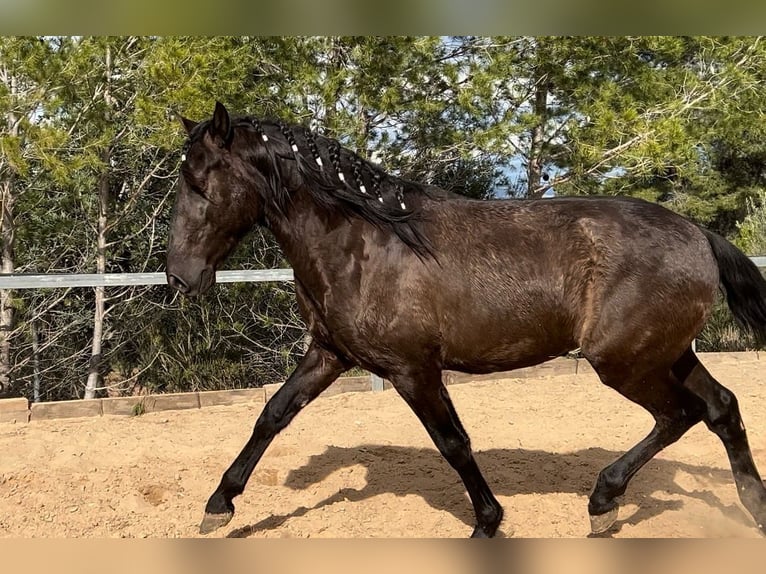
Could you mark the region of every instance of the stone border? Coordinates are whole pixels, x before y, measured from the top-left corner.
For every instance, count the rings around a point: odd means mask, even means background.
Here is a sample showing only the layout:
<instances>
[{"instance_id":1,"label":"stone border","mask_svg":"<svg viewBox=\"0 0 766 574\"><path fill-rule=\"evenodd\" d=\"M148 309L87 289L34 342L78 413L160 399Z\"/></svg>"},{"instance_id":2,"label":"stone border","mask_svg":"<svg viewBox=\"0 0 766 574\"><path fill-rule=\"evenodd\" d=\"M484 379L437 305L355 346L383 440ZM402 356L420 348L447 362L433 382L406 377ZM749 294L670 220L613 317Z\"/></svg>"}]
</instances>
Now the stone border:
<instances>
[{"instance_id":1,"label":"stone border","mask_svg":"<svg viewBox=\"0 0 766 574\"><path fill-rule=\"evenodd\" d=\"M272 384L259 388L149 395L143 396L48 402L29 404L26 398L0 399L0 422L17 423L66 418L112 415L133 416L151 412L201 408L245 403L264 404L278 391L282 384ZM512 371L499 372L483 375L473 375L446 370L442 378L447 385L512 378L516 379L541 378L556 376L595 376L595 372L586 360L560 357L542 364ZM341 377L320 396L327 397L349 392L373 392L369 376ZM730 353L700 353L702 361L714 362L745 363L759 360L759 352L753 351ZM391 383L385 380L384 389L392 388Z\"/></svg>"}]
</instances>

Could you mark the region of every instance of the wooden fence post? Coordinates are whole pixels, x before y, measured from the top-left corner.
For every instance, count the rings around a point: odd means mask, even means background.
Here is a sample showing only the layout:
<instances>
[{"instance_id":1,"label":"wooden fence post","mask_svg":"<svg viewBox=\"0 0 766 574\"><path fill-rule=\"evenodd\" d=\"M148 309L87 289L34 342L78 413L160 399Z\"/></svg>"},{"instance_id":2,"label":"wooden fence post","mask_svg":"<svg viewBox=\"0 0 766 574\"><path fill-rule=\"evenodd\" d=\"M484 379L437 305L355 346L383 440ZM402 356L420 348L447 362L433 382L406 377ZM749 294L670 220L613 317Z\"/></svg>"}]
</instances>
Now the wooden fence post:
<instances>
[{"instance_id":1,"label":"wooden fence post","mask_svg":"<svg viewBox=\"0 0 766 574\"><path fill-rule=\"evenodd\" d=\"M384 379L370 372L371 387L372 391L380 391L384 390Z\"/></svg>"}]
</instances>

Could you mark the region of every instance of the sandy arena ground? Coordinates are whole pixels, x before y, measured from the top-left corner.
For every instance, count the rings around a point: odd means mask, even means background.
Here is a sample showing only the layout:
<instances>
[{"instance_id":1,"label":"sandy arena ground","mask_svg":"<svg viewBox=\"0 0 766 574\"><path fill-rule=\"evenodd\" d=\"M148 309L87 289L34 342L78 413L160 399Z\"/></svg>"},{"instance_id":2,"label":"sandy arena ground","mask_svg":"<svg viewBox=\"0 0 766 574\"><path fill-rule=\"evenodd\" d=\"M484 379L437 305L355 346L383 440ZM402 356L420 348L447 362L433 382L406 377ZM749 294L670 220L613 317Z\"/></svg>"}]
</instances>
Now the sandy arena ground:
<instances>
[{"instance_id":1,"label":"sandy arena ground","mask_svg":"<svg viewBox=\"0 0 766 574\"><path fill-rule=\"evenodd\" d=\"M138 417L103 417L0 425L0 537L195 537L206 500L247 438L262 406L252 404L149 414ZM424 429L393 390L380 392L350 393L320 399L308 406L270 446L241 497L235 500L237 512L231 524L210 536L251 537L466 537L472 531L473 513L458 477L434 449ZM598 471L641 439L653 425L649 414L587 376L558 376L545 379L509 379L450 386L450 393L472 440L477 459L506 512L500 535L516 537L583 537L588 535L587 498ZM643 468L629 485L612 537L756 537L760 534L740 504L722 444L701 424ZM755 361L744 363L723 360L707 364L714 375L738 395L756 461L766 470L766 376Z\"/></svg>"}]
</instances>

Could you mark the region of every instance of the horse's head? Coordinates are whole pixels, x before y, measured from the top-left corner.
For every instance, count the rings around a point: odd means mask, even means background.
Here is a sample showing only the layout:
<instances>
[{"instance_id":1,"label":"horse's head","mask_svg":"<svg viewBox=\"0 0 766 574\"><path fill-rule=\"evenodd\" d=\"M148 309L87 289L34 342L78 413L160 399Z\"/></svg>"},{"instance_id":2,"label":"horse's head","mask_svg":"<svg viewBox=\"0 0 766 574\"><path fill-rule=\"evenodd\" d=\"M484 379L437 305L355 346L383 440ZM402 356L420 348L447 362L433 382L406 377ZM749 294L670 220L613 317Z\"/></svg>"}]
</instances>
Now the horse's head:
<instances>
[{"instance_id":1,"label":"horse's head","mask_svg":"<svg viewBox=\"0 0 766 574\"><path fill-rule=\"evenodd\" d=\"M185 146L175 203L171 219L167 258L167 279L170 286L189 296L205 293L215 282L215 274L217 267L261 216L262 203L255 190L258 185L267 185L263 175L241 160L240 148L245 145L246 134L236 133L228 112L222 104L217 103L212 119L199 123L181 118L189 137Z\"/></svg>"},{"instance_id":2,"label":"horse's head","mask_svg":"<svg viewBox=\"0 0 766 574\"><path fill-rule=\"evenodd\" d=\"M332 139L317 136L303 126L289 126L277 121L261 121L254 118L231 118L223 105L217 102L212 119L199 123L181 119L188 134L171 224L167 260L167 279L171 286L187 295L203 294L215 283L215 270L251 227L258 222L273 225L280 220L300 215L300 209L317 209L347 217L352 214L396 235L421 257L430 253L427 242L410 220L413 213L405 203L405 186L409 194L421 188L390 176Z\"/></svg>"}]
</instances>

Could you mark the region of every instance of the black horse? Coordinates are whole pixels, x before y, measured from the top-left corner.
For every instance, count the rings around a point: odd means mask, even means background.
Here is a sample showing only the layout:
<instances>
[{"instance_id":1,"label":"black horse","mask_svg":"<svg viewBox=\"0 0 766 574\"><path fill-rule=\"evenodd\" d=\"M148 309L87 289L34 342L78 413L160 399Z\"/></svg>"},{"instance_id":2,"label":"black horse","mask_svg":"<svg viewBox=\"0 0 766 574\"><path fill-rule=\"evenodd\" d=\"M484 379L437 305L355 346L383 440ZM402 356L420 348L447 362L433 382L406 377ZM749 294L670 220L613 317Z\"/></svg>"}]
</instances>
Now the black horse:
<instances>
[{"instance_id":1,"label":"black horse","mask_svg":"<svg viewBox=\"0 0 766 574\"><path fill-rule=\"evenodd\" d=\"M728 241L657 205L628 198L568 198L537 200L475 201L390 175L334 141L301 127L247 117L233 118L219 102L211 119L200 123L183 119L188 134L170 232L167 263L168 284L189 297L212 288L216 269L251 227L262 224L274 234L294 270L296 295L313 341L293 373L264 408L245 447L226 472L208 502L200 529L203 534L229 523L234 513L233 498L240 494L267 446L295 415L350 367L357 365L389 380L419 418L444 457L461 476L475 509L477 538L494 536L504 514L474 459L469 441L442 382L443 368L480 374L538 364L579 348L605 384L650 411L657 423L647 437L599 473L588 507L594 533L607 530L616 519L618 502L632 476L655 455L701 420L721 439L729 457L740 498L762 530L766 524L766 490L754 463L735 396L708 373L690 347L709 315L720 285L731 309L743 327L766 336L766 283L755 266Z\"/></svg>"}]
</instances>

